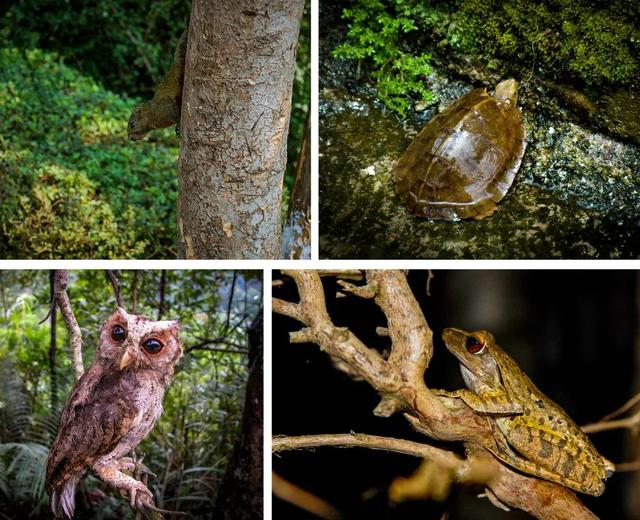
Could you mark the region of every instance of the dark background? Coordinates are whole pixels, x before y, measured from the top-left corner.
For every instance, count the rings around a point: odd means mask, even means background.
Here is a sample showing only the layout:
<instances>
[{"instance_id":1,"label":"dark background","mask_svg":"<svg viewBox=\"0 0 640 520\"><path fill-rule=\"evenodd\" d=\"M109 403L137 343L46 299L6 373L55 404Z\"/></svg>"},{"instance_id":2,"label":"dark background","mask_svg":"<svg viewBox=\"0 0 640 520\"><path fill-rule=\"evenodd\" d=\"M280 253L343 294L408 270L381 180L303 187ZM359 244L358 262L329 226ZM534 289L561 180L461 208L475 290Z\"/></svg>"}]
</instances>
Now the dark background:
<instances>
[{"instance_id":1,"label":"dark background","mask_svg":"<svg viewBox=\"0 0 640 520\"><path fill-rule=\"evenodd\" d=\"M596 421L625 403L638 389L635 348L638 340L638 272L627 271L476 271L435 271L430 286L431 297L426 295L427 271L409 272L408 280L434 333L435 353L426 375L429 387L452 389L464 387L457 363L439 338L444 327L454 326L470 330L485 329L493 332L499 345L509 353L544 393L560 404L579 425ZM288 332L301 328L299 322L275 314L273 318L273 433L287 435L359 432L437 443L416 433L401 415L381 419L371 413L380 399L365 382L355 382L333 368L327 356L312 344L289 344ZM314 451L287 452L273 458L273 469L284 478L333 504L350 518L437 519L447 510L457 519L530 518L523 512L501 512L485 499L474 498L482 489L456 486L445 503L415 502L393 505L387 500L386 488L395 476L410 474L420 463L416 458L361 449L320 448ZM375 336L375 326L386 326L384 316L374 303L353 297L335 299L335 278L324 279L329 313L337 326L347 326L370 347L384 349L390 340ZM633 473L614 474L600 498L579 495L589 508L601 518L637 518L628 499L633 495ZM601 454L616 463L632 460L630 449L633 440L626 431L612 431L590 436ZM272 507L274 518L315 518L276 498ZM286 277L284 285L273 289L274 297L297 302L297 292L293 281ZM459 443L442 443L449 448L460 449ZM274 281L281 275L274 271Z\"/></svg>"}]
</instances>

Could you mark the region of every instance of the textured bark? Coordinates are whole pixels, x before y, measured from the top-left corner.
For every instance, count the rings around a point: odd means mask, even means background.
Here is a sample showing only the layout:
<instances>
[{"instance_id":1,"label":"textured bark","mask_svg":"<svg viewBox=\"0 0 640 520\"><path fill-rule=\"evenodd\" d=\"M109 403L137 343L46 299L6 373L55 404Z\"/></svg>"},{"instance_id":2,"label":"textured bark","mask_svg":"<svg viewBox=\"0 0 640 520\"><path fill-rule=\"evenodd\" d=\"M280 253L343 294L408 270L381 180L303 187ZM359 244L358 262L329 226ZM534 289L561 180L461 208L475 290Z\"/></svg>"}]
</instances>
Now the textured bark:
<instances>
[{"instance_id":1,"label":"textured bark","mask_svg":"<svg viewBox=\"0 0 640 520\"><path fill-rule=\"evenodd\" d=\"M82 332L75 317L67 292L68 282L68 270L56 270L54 275L55 281L55 303L60 310L69 333L69 338L71 353L71 361L74 371L76 382L80 379L84 373L84 368L82 356L82 349L83 345ZM52 312L56 308L52 305Z\"/></svg>"},{"instance_id":2,"label":"textured bark","mask_svg":"<svg viewBox=\"0 0 640 520\"><path fill-rule=\"evenodd\" d=\"M178 250L181 258L275 258L280 254L281 188L286 159L286 147L297 42L304 0L194 0L189 29L181 117L181 138L179 167Z\"/></svg>"},{"instance_id":3,"label":"textured bark","mask_svg":"<svg viewBox=\"0 0 640 520\"><path fill-rule=\"evenodd\" d=\"M224 520L256 520L263 517L263 311L261 310L251 325L249 332L249 375L247 383L244 409L240 433L227 469L219 489L213 518Z\"/></svg>"},{"instance_id":4,"label":"textured bark","mask_svg":"<svg viewBox=\"0 0 640 520\"><path fill-rule=\"evenodd\" d=\"M311 253L311 140L310 107L305 124L305 131L296 166L295 177L295 183L293 187L287 218L283 234L282 257L289 259L311 259Z\"/></svg>"}]
</instances>

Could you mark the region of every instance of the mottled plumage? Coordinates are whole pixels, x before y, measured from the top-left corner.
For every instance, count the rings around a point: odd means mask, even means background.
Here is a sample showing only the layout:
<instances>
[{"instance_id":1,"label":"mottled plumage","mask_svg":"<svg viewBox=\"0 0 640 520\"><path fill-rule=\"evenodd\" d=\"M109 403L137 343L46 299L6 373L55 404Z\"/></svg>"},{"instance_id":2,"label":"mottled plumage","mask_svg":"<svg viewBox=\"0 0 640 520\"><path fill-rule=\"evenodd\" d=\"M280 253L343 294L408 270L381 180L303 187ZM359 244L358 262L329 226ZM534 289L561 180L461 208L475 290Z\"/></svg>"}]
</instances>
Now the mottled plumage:
<instances>
[{"instance_id":1,"label":"mottled plumage","mask_svg":"<svg viewBox=\"0 0 640 520\"><path fill-rule=\"evenodd\" d=\"M59 430L47 461L46 488L51 500L51 509L56 517L62 516L73 517L77 482L89 467L104 481L129 494L132 506L139 508L152 502L152 494L142 483L121 472L132 468L131 459L124 457L143 440L162 412L162 402L166 386L170 383L175 366L182 354L182 347L178 337L179 321L155 321L141 316L128 314L119 307L103 324L94 362L74 387L62 413Z\"/></svg>"}]
</instances>

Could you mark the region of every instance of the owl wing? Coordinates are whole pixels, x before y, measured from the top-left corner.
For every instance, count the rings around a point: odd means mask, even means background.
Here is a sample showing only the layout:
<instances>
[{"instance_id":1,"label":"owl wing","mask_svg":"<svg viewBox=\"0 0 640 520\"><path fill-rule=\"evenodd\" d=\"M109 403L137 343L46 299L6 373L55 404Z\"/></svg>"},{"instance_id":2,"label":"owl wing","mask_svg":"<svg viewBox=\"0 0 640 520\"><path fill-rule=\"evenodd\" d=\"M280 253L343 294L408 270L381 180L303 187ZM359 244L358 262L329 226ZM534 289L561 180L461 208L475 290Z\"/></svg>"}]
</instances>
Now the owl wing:
<instances>
[{"instance_id":1,"label":"owl wing","mask_svg":"<svg viewBox=\"0 0 640 520\"><path fill-rule=\"evenodd\" d=\"M74 389L63 411L58 433L47 462L46 488L49 492L63 484L72 477L80 475L100 457L112 452L123 437L139 419L139 411L130 397L130 391L121 373L106 373L100 374L92 370L95 364L81 379Z\"/></svg>"}]
</instances>

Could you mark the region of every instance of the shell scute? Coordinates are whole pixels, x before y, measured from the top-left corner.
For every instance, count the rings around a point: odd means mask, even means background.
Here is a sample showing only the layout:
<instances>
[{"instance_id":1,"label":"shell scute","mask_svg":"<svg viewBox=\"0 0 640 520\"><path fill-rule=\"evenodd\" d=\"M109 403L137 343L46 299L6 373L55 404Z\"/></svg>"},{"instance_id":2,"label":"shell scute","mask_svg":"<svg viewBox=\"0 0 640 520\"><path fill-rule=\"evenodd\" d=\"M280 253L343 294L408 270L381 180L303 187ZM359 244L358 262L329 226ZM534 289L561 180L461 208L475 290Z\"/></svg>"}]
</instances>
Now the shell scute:
<instances>
[{"instance_id":1,"label":"shell scute","mask_svg":"<svg viewBox=\"0 0 640 520\"><path fill-rule=\"evenodd\" d=\"M446 110L429 121L396 163L394 177L396 190L410 209L418 216L433 219L457 220L468 218L483 218L493 213L511 185L520 166L525 149L525 130L521 114L515 105L515 90L517 86L514 80L507 80L497 87L494 96L489 95L485 89L476 89L461 98ZM513 101L495 96L503 84L513 88Z\"/></svg>"}]
</instances>

